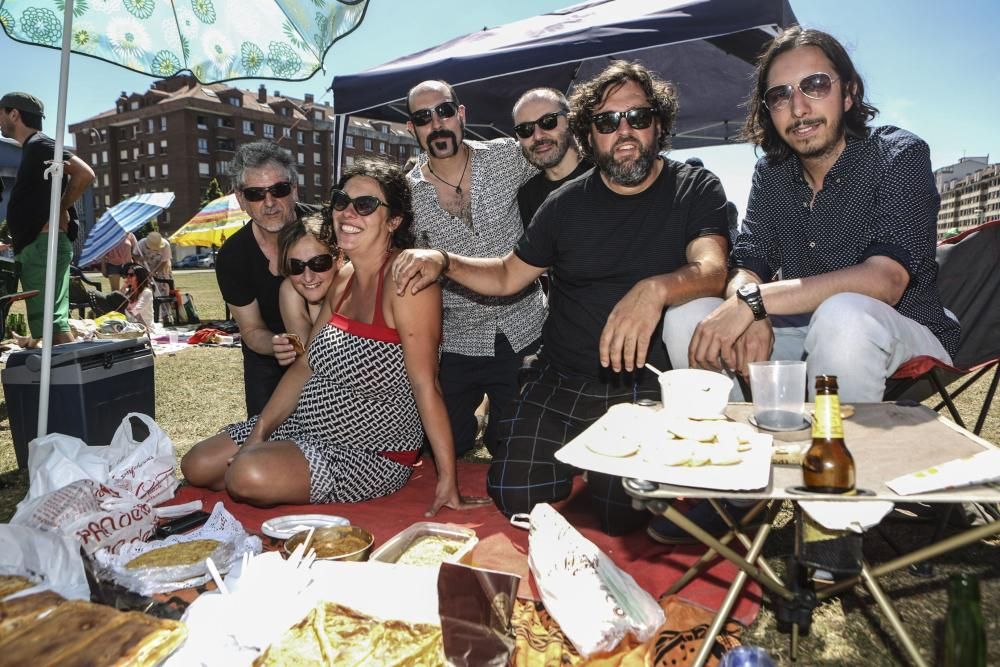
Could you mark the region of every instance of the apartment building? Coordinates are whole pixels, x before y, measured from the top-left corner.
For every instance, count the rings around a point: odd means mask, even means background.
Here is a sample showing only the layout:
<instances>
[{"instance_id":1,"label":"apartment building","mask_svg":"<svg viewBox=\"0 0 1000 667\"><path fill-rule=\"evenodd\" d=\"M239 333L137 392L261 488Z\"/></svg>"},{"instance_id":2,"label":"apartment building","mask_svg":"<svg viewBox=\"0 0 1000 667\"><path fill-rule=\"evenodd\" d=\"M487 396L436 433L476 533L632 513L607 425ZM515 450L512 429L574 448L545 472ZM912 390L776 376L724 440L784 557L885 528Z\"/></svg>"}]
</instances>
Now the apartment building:
<instances>
[{"instance_id":1,"label":"apartment building","mask_svg":"<svg viewBox=\"0 0 1000 667\"><path fill-rule=\"evenodd\" d=\"M1000 219L1000 164L989 164L987 156L980 158L964 158L958 163L935 171L941 202L937 223L937 233L939 239L956 234L987 221Z\"/></svg>"}]
</instances>

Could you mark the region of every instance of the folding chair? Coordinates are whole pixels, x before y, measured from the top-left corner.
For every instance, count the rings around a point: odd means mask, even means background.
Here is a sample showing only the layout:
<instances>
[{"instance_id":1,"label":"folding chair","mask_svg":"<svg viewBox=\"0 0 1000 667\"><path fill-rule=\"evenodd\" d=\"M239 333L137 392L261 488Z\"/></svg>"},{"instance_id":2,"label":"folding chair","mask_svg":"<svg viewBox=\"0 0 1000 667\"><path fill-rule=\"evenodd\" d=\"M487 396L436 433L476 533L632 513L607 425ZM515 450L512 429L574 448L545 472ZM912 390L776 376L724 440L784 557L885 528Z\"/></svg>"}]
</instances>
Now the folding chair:
<instances>
[{"instance_id":1,"label":"folding chair","mask_svg":"<svg viewBox=\"0 0 1000 667\"><path fill-rule=\"evenodd\" d=\"M180 312L181 304L181 293L176 289L174 279L167 279L151 276L151 280L155 282L158 289L154 289L153 307L154 313L154 322L159 322L161 307L172 308L174 313L173 324L181 324ZM164 288L159 286L165 286L167 292L161 295L156 293Z\"/></svg>"},{"instance_id":2,"label":"folding chair","mask_svg":"<svg viewBox=\"0 0 1000 667\"><path fill-rule=\"evenodd\" d=\"M103 290L102 282L92 280L86 277L83 271L80 267L74 265L70 265L70 287L69 291L70 305L70 311L77 308L80 320L86 318L86 310L92 306L86 285L101 293Z\"/></svg>"},{"instance_id":3,"label":"folding chair","mask_svg":"<svg viewBox=\"0 0 1000 667\"><path fill-rule=\"evenodd\" d=\"M6 337L6 318L13 303L38 295L39 290L33 290L18 292L18 275L15 263L12 259L5 257L0 257L0 341Z\"/></svg>"},{"instance_id":4,"label":"folding chair","mask_svg":"<svg viewBox=\"0 0 1000 667\"><path fill-rule=\"evenodd\" d=\"M952 418L959 426L967 427L953 400L987 373L993 374L972 432L980 434L1000 381L1000 262L1000 220L994 220L939 243L936 255L939 268L938 284L942 303L959 318L962 328L959 350L950 365L932 357L922 356L908 360L892 376L885 395L886 401L903 397L921 400L937 394L942 399L934 408L937 412L946 406ZM948 384L965 375L972 375L954 391L949 391Z\"/></svg>"}]
</instances>

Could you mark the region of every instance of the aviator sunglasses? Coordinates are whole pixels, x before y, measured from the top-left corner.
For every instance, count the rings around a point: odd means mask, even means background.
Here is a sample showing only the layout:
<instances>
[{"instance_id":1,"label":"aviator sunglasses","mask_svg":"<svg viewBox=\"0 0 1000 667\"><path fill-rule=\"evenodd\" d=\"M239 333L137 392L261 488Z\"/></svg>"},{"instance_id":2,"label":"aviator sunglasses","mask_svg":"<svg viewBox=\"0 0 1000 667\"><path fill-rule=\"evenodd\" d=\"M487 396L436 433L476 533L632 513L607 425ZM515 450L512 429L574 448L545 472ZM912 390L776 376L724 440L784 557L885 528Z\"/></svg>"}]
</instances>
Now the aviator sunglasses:
<instances>
[{"instance_id":1,"label":"aviator sunglasses","mask_svg":"<svg viewBox=\"0 0 1000 667\"><path fill-rule=\"evenodd\" d=\"M380 205L390 208L388 204L374 196L368 195L359 196L352 199L345 191L337 189L331 190L331 206L337 211L342 211L346 209L349 204L353 204L355 211L362 216L368 216L375 212Z\"/></svg>"},{"instance_id":2,"label":"aviator sunglasses","mask_svg":"<svg viewBox=\"0 0 1000 667\"><path fill-rule=\"evenodd\" d=\"M452 101L445 101L433 108L428 108L417 110L410 114L410 120L414 126L424 126L431 122L433 113L442 119L447 119L455 116L458 110L458 105Z\"/></svg>"},{"instance_id":3,"label":"aviator sunglasses","mask_svg":"<svg viewBox=\"0 0 1000 667\"><path fill-rule=\"evenodd\" d=\"M266 194L269 193L274 197L280 199L289 195L292 190L292 184L287 181L275 183L267 187L251 187L243 188L241 191L245 199L252 202L257 202L262 201L266 198Z\"/></svg>"},{"instance_id":4,"label":"aviator sunglasses","mask_svg":"<svg viewBox=\"0 0 1000 667\"><path fill-rule=\"evenodd\" d=\"M567 115L565 111L546 113L534 121L529 121L517 124L512 128L519 138L526 139L533 135L536 123L542 129L548 131L553 130L557 125L559 116Z\"/></svg>"},{"instance_id":5,"label":"aviator sunglasses","mask_svg":"<svg viewBox=\"0 0 1000 667\"><path fill-rule=\"evenodd\" d=\"M773 86L765 91L763 97L764 106L771 112L781 111L787 106L797 89L808 98L815 100L821 100L827 97L831 91L834 83L838 80L823 72L818 72L805 77L797 84L786 84Z\"/></svg>"},{"instance_id":6,"label":"aviator sunglasses","mask_svg":"<svg viewBox=\"0 0 1000 667\"><path fill-rule=\"evenodd\" d=\"M615 132L619 126L622 118L626 119L630 127L637 130L647 129L651 124L654 116L655 110L649 106L622 111L607 111L593 115L592 122L596 130L602 134L609 134Z\"/></svg>"},{"instance_id":7,"label":"aviator sunglasses","mask_svg":"<svg viewBox=\"0 0 1000 667\"><path fill-rule=\"evenodd\" d=\"M333 267L334 261L334 256L328 253L315 256L305 261L293 258L288 258L288 269L290 275L301 275L307 267L314 273L320 273L328 271Z\"/></svg>"}]
</instances>

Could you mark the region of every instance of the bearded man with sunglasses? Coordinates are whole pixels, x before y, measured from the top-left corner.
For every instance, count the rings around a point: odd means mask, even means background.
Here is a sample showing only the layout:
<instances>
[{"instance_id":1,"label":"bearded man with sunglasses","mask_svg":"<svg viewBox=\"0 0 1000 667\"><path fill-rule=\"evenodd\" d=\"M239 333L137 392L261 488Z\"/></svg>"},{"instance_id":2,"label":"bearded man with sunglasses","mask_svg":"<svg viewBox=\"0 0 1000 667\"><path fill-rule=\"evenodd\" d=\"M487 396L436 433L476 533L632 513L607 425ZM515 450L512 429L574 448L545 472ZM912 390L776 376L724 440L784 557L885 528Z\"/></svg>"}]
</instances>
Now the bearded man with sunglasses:
<instances>
[{"instance_id":1,"label":"bearded man with sunglasses","mask_svg":"<svg viewBox=\"0 0 1000 667\"><path fill-rule=\"evenodd\" d=\"M237 200L252 221L226 239L216 255L216 274L221 293L239 327L242 342L245 396L248 416L260 414L287 368L297 358L295 348L286 337L279 304L279 290L284 278L279 268L278 234L301 213L316 212L318 208L297 203L297 173L293 156L290 152L267 140L239 145L232 162L231 175Z\"/></svg>"},{"instance_id":2,"label":"bearded man with sunglasses","mask_svg":"<svg viewBox=\"0 0 1000 667\"><path fill-rule=\"evenodd\" d=\"M863 82L842 45L829 34L795 26L775 38L760 58L744 133L766 153L756 166L746 215L732 252L733 273L727 287L728 298L699 324L689 349L691 365L712 369L725 365L747 376L749 362L771 359L807 360L809 396L813 397L816 374L836 374L843 401L881 402L887 378L907 359L925 354L949 363L959 344L959 323L944 310L938 295L935 250L937 214L940 202L931 168L928 145L910 132L891 126L867 127L878 111L866 100Z\"/></svg>"},{"instance_id":3,"label":"bearded man with sunglasses","mask_svg":"<svg viewBox=\"0 0 1000 667\"><path fill-rule=\"evenodd\" d=\"M592 157L597 167L547 196L514 249L501 258L471 258L440 250L408 251L398 258L393 270L398 290L419 290L442 274L483 295L515 294L548 268L554 275L544 330L539 377L527 382L506 416L487 479L487 491L504 514L528 512L538 502L553 502L567 497L580 470L557 461L554 453L617 404L660 398L655 374L641 369L647 361L663 370L670 367L661 336L666 307L721 293L725 282L728 241L726 197L718 179L709 172L663 157L678 109L675 89L638 64L618 61L572 91L569 123L583 155ZM641 527L649 520L648 512L634 510L619 478L590 471L587 484L602 531L621 535Z\"/></svg>"},{"instance_id":4,"label":"bearded man with sunglasses","mask_svg":"<svg viewBox=\"0 0 1000 667\"><path fill-rule=\"evenodd\" d=\"M425 81L412 88L408 96L409 121L406 125L424 151L407 177L412 191L414 215L413 229L419 246L444 248L447 252L482 257L499 255L513 246L524 229L517 207L517 189L538 172L525 160L517 143L512 138L478 142L465 137L465 111L451 86L442 81ZM512 295L482 297L449 280L443 281L443 337L439 376L453 434L456 452L459 456L474 446L478 428L475 413L485 394L490 400L485 442L492 449L496 439L500 413L519 394L519 375L523 357L535 351L545 316L545 305L539 281L530 281Z\"/></svg>"}]
</instances>

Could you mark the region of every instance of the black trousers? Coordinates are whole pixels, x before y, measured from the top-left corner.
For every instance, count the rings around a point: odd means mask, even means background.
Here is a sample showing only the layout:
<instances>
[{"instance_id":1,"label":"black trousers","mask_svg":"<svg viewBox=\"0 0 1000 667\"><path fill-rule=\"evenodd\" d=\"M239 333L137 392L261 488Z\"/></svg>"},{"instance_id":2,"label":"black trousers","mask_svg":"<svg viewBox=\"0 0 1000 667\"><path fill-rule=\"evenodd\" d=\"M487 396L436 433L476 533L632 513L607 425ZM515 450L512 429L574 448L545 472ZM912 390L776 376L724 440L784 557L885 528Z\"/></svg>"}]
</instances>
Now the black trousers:
<instances>
[{"instance_id":1,"label":"black trousers","mask_svg":"<svg viewBox=\"0 0 1000 667\"><path fill-rule=\"evenodd\" d=\"M628 375L612 374L608 382L559 373L542 361L539 376L526 382L518 398L509 405L500 422L500 439L487 475L487 490L501 512L508 516L517 513L528 513L538 502L554 502L568 497L572 489L573 478L582 471L555 459L555 452L602 416L610 406L621 403L630 403L642 398L657 400L660 396L658 385L651 382L637 383ZM624 491L620 477L589 471L587 481L592 507L598 517L601 528L608 535L622 535L648 524L648 511L633 509L631 499Z\"/></svg>"},{"instance_id":2,"label":"black trousers","mask_svg":"<svg viewBox=\"0 0 1000 667\"><path fill-rule=\"evenodd\" d=\"M497 425L504 408L519 395L518 377L522 362L522 356L533 351L534 345L521 352L515 352L503 334L498 332L495 344L495 355L491 357L478 357L442 352L439 368L439 381L441 385L454 439L456 455L460 456L474 447L478 424L474 412L481 403L485 393L489 398L489 419L485 439L488 448L492 451L497 437Z\"/></svg>"},{"instance_id":3,"label":"black trousers","mask_svg":"<svg viewBox=\"0 0 1000 667\"><path fill-rule=\"evenodd\" d=\"M248 418L260 414L283 376L286 367L280 366L274 358L256 354L244 347L243 352L244 387Z\"/></svg>"}]
</instances>

